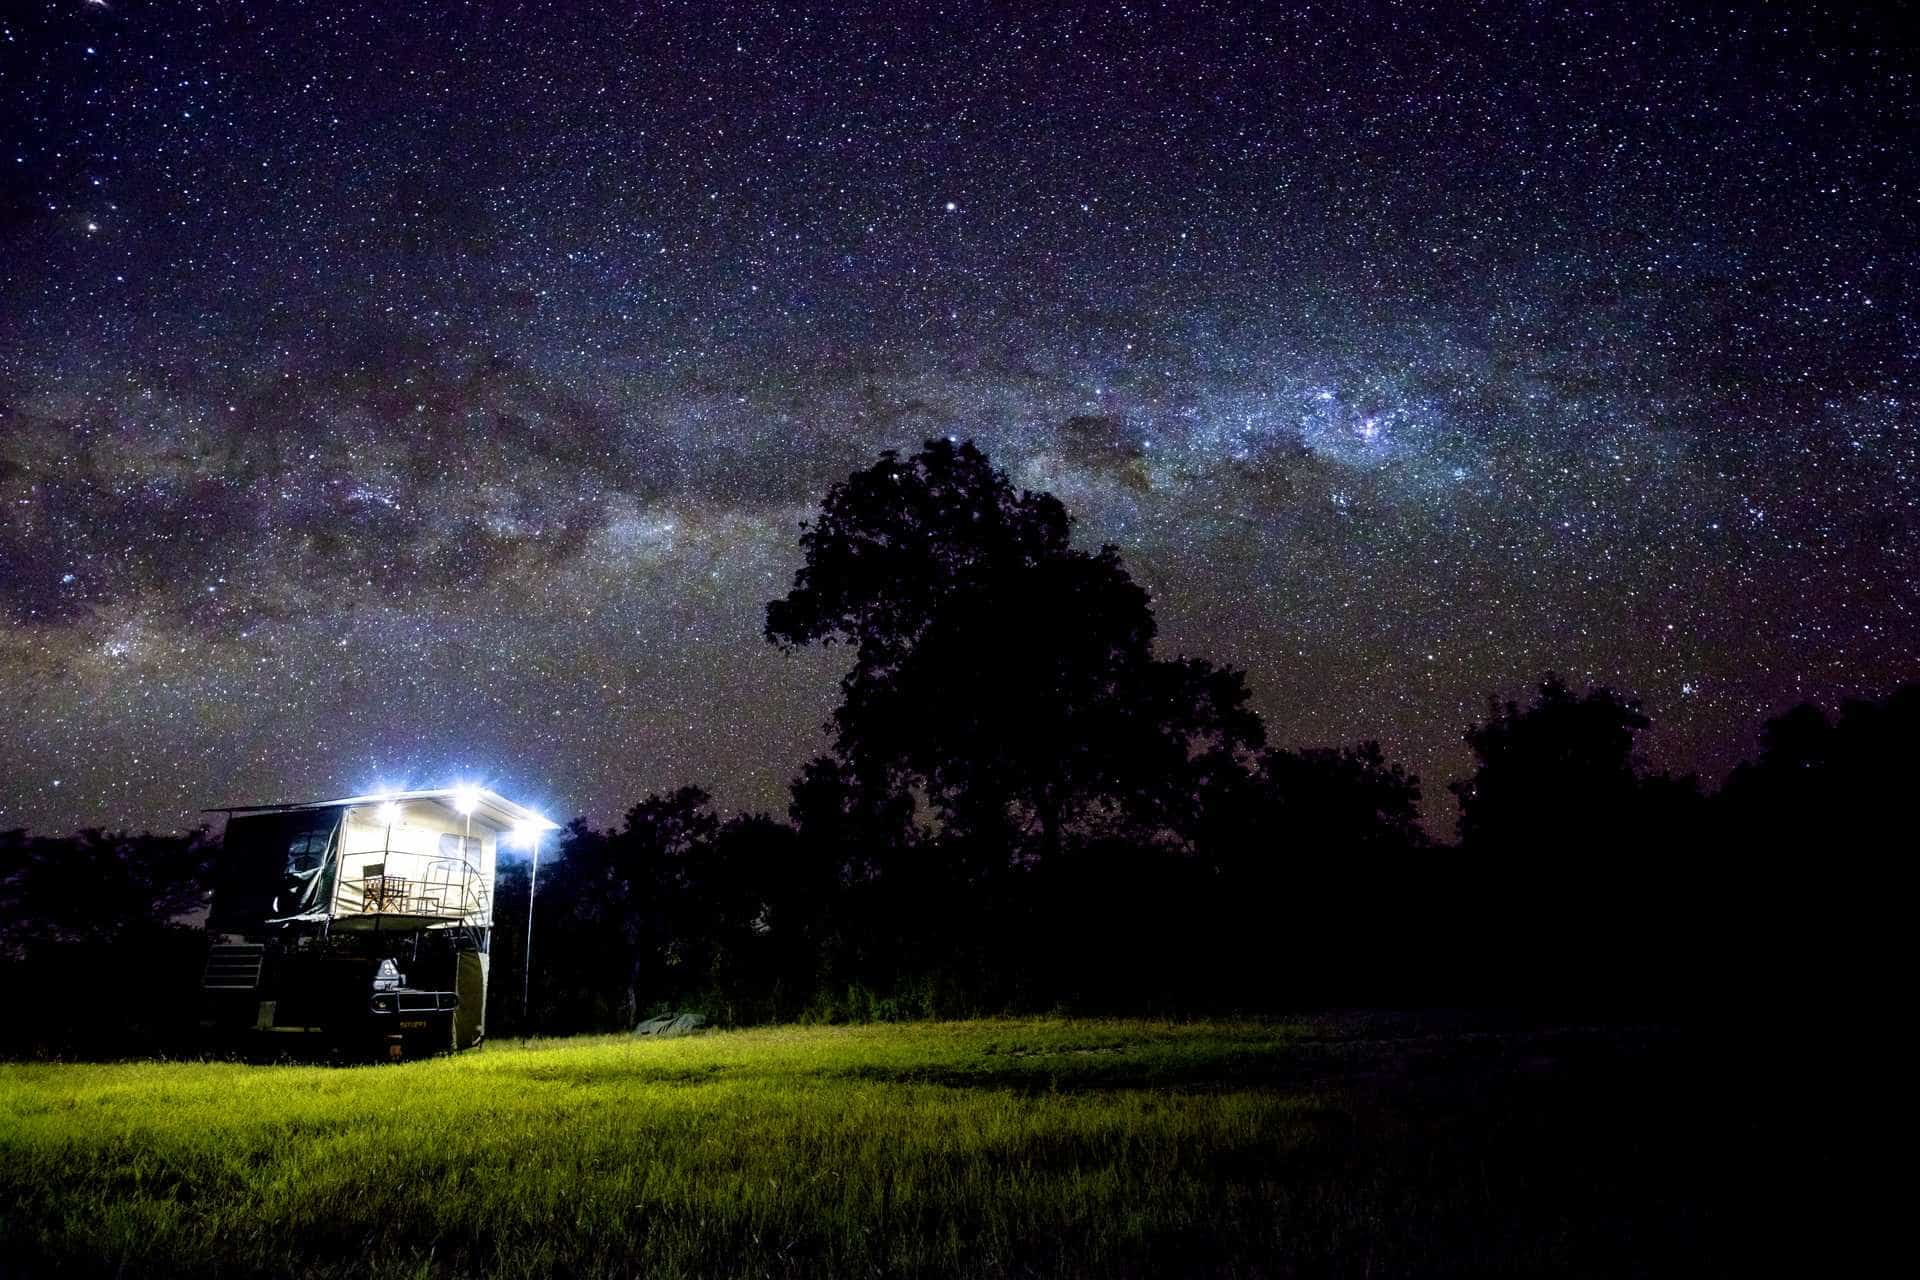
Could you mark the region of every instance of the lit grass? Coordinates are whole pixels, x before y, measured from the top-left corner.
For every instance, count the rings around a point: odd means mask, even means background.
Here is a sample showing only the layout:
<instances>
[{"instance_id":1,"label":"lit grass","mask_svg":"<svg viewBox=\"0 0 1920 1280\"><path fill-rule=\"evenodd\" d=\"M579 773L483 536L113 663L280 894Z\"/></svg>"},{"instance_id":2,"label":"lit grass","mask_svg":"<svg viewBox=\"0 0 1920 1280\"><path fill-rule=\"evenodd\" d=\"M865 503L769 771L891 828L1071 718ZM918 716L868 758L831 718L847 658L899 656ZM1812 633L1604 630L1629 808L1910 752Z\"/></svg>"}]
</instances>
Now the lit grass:
<instances>
[{"instance_id":1,"label":"lit grass","mask_svg":"<svg viewBox=\"0 0 1920 1280\"><path fill-rule=\"evenodd\" d=\"M1684 1130L1671 1124L1695 1099L1670 1037L1615 1032L1473 1033L1358 1020L1277 1026L1040 1020L726 1032L668 1041L603 1038L494 1044L454 1059L350 1068L186 1062L0 1065L0 1257L35 1270L329 1274L1156 1274L1223 1271L1381 1273L1693 1270L1711 1264L1702 1162L1728 1159L1693 1111Z\"/></svg>"}]
</instances>

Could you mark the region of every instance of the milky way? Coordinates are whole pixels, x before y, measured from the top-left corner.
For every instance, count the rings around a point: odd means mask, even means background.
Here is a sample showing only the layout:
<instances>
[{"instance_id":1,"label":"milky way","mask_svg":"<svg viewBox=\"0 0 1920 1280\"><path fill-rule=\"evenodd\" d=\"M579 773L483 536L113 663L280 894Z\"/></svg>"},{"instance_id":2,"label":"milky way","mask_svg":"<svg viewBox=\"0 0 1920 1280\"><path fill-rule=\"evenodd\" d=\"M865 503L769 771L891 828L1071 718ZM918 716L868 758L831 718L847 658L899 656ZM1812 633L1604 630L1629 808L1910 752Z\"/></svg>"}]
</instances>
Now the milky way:
<instances>
[{"instance_id":1,"label":"milky way","mask_svg":"<svg viewBox=\"0 0 1920 1280\"><path fill-rule=\"evenodd\" d=\"M1085 546L1112 540L1154 595L1163 647L1243 665L1277 742L1313 745L1373 737L1423 775L1436 828L1466 724L1549 669L1637 692L1656 721L1649 762L1714 778L1751 749L1760 720L1794 702L1879 693L1918 675L1914 65L1900 38L1853 8L1431 5L818 7L190 4L38 4L0 21L0 826L188 825L200 806L479 778L558 813L609 821L649 789L697 780L725 806L782 808L784 783L820 741L842 654L780 655L760 638L762 610L795 568L797 525L835 477L934 435L972 436L1020 483L1063 498Z\"/></svg>"}]
</instances>

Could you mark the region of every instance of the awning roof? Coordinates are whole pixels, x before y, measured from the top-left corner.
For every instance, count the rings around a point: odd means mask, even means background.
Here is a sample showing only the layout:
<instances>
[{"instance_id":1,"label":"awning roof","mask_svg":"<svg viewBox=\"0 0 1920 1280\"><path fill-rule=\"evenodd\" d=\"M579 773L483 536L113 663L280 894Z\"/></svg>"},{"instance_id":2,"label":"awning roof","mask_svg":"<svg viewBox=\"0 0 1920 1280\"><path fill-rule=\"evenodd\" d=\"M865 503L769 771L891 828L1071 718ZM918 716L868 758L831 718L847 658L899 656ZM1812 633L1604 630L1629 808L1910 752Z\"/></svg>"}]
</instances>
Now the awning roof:
<instances>
[{"instance_id":1,"label":"awning roof","mask_svg":"<svg viewBox=\"0 0 1920 1280\"><path fill-rule=\"evenodd\" d=\"M559 825L536 812L483 787L448 787L443 788L377 793L317 801L216 807L204 811L238 814L305 811L394 802L401 803L420 800L436 802L457 813L462 812L461 801L469 801L472 817L504 830L527 826L543 830L556 830Z\"/></svg>"}]
</instances>

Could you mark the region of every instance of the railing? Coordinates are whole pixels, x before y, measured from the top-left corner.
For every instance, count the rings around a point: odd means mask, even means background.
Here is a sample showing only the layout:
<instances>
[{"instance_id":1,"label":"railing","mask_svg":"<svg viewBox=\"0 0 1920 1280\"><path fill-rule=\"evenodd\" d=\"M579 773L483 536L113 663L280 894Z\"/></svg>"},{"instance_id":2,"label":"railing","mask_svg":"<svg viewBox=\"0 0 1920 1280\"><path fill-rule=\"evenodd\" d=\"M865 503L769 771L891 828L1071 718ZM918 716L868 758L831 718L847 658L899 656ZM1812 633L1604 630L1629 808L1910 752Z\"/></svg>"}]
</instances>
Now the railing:
<instances>
[{"instance_id":1,"label":"railing","mask_svg":"<svg viewBox=\"0 0 1920 1280\"><path fill-rule=\"evenodd\" d=\"M490 918L490 886L478 867L463 859L442 857L429 863L426 890L454 909L454 913L462 918L475 917Z\"/></svg>"},{"instance_id":2,"label":"railing","mask_svg":"<svg viewBox=\"0 0 1920 1280\"><path fill-rule=\"evenodd\" d=\"M480 869L462 858L437 857L426 862L424 876L415 877L381 874L341 882L336 900L337 915L400 915L452 921L488 920L490 913L490 890Z\"/></svg>"}]
</instances>

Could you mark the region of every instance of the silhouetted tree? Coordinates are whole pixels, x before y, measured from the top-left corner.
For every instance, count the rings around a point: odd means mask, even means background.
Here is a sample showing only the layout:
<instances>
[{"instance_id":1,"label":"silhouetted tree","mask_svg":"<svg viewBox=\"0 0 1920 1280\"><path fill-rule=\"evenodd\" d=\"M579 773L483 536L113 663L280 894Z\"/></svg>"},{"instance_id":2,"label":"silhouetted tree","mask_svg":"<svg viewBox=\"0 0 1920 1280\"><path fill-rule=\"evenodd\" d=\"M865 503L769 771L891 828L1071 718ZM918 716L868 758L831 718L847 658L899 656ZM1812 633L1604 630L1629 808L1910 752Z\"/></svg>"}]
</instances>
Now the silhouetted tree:
<instances>
[{"instance_id":1,"label":"silhouetted tree","mask_svg":"<svg viewBox=\"0 0 1920 1280\"><path fill-rule=\"evenodd\" d=\"M630 809L620 830L599 833L580 825L567 829L549 871L544 866L539 897L553 909L556 919L540 913L540 936L535 939L536 969L574 965L581 988L601 993L598 1017L611 1017L616 1025L630 1025L653 1001L670 997L685 985L681 972L706 940L699 921L688 918L693 909L690 866L696 850L720 825L703 790L687 785L667 795L652 794Z\"/></svg>"},{"instance_id":2,"label":"silhouetted tree","mask_svg":"<svg viewBox=\"0 0 1920 1280\"><path fill-rule=\"evenodd\" d=\"M688 895L679 926L699 943L684 950L683 991L732 1020L761 1020L798 1014L818 986L824 929L832 919L831 903L840 886L837 869L791 827L760 813L730 818L709 838L695 845L688 862Z\"/></svg>"},{"instance_id":3,"label":"silhouetted tree","mask_svg":"<svg viewBox=\"0 0 1920 1280\"><path fill-rule=\"evenodd\" d=\"M1406 916L1430 901L1433 870L1426 836L1419 825L1419 779L1389 761L1376 742L1350 747L1266 751L1252 771L1219 770L1201 797L1199 860L1213 871L1212 879L1164 885L1161 899L1204 917L1200 934L1182 940L1167 970L1181 973L1178 956L1192 956L1186 984L1230 1005L1269 1007L1284 1001L1332 1001L1382 987L1367 980L1389 948L1396 958L1418 942L1405 931ZM1382 998L1401 998L1401 990L1388 988Z\"/></svg>"},{"instance_id":4,"label":"silhouetted tree","mask_svg":"<svg viewBox=\"0 0 1920 1280\"><path fill-rule=\"evenodd\" d=\"M108 943L132 930L160 927L204 904L214 849L204 828L179 836L85 830L66 838L35 837L19 830L0 832L0 950L15 951L32 942Z\"/></svg>"},{"instance_id":5,"label":"silhouetted tree","mask_svg":"<svg viewBox=\"0 0 1920 1280\"><path fill-rule=\"evenodd\" d=\"M1920 684L1908 684L1881 701L1847 700L1833 719L1813 704L1800 704L1766 723L1759 758L1735 768L1717 800L1730 838L1743 848L1812 853L1822 849L1845 849L1851 852L1900 849L1911 843L1906 799L1920 774Z\"/></svg>"},{"instance_id":6,"label":"silhouetted tree","mask_svg":"<svg viewBox=\"0 0 1920 1280\"><path fill-rule=\"evenodd\" d=\"M1258 782L1267 800L1270 820L1287 832L1290 840L1317 853L1340 849L1361 853L1404 852L1430 843L1420 823L1420 780L1398 764L1388 763L1377 740L1351 747L1269 751L1260 759Z\"/></svg>"},{"instance_id":7,"label":"silhouetted tree","mask_svg":"<svg viewBox=\"0 0 1920 1280\"><path fill-rule=\"evenodd\" d=\"M1160 661L1151 654L1155 625L1145 592L1132 582L1111 545L1091 554L1070 548L1068 514L1050 495L1018 492L974 445L935 440L906 460L889 450L875 465L834 486L800 540L805 559L787 596L768 605L766 636L786 649L842 639L856 649L834 718L834 762L812 766L795 793L805 821L813 811L881 831L901 816L907 797L922 797L951 849L969 845L991 861L1054 855L1067 843L1119 835L1150 840L1191 820L1201 758L1257 748L1265 735L1239 674L1198 660Z\"/></svg>"},{"instance_id":8,"label":"silhouetted tree","mask_svg":"<svg viewBox=\"0 0 1920 1280\"><path fill-rule=\"evenodd\" d=\"M1617 840L1632 822L1640 785L1633 761L1635 735L1649 727L1638 702L1600 686L1576 696L1558 676L1547 676L1530 707L1490 702L1487 722L1467 728L1465 736L1478 761L1471 777L1449 784L1460 803L1459 830L1464 848L1487 852L1557 852L1570 847L1598 847Z\"/></svg>"},{"instance_id":9,"label":"silhouetted tree","mask_svg":"<svg viewBox=\"0 0 1920 1280\"><path fill-rule=\"evenodd\" d=\"M179 921L204 904L214 848L203 829L179 836L83 831L66 838L34 837L20 831L0 832L0 1048L41 1052L126 1052L179 1049L197 1027L198 977L205 958L205 935Z\"/></svg>"},{"instance_id":10,"label":"silhouetted tree","mask_svg":"<svg viewBox=\"0 0 1920 1280\"><path fill-rule=\"evenodd\" d=\"M1461 803L1462 850L1471 856L1442 896L1459 925L1459 947L1467 961L1453 979L1464 990L1529 998L1685 998L1699 956L1714 932L1709 895L1716 875L1705 847L1706 807L1695 778L1644 773L1635 762L1635 741L1650 723L1635 700L1599 686L1577 695L1558 677L1548 676L1531 706L1490 704L1489 720L1466 731L1478 762L1472 776L1451 786Z\"/></svg>"},{"instance_id":11,"label":"silhouetted tree","mask_svg":"<svg viewBox=\"0 0 1920 1280\"><path fill-rule=\"evenodd\" d=\"M1912 794L1920 774L1920 684L1907 684L1882 700L1846 700L1834 716L1805 703L1767 722L1758 759L1736 767L1714 802L1716 827L1724 843L1726 874L1714 906L1725 918L1745 924L1750 941L1741 951L1741 981L1775 999L1802 994L1828 1008L1851 1002L1880 1002L1885 978L1904 969L1906 929L1904 895L1891 891L1894 872L1914 843Z\"/></svg>"},{"instance_id":12,"label":"silhouetted tree","mask_svg":"<svg viewBox=\"0 0 1920 1280\"><path fill-rule=\"evenodd\" d=\"M860 883L878 876L884 851L909 847L919 835L914 823L915 800L907 789L896 786L884 770L879 777L861 778L849 762L821 755L809 761L791 785L790 821L820 856L833 862L843 883Z\"/></svg>"}]
</instances>

